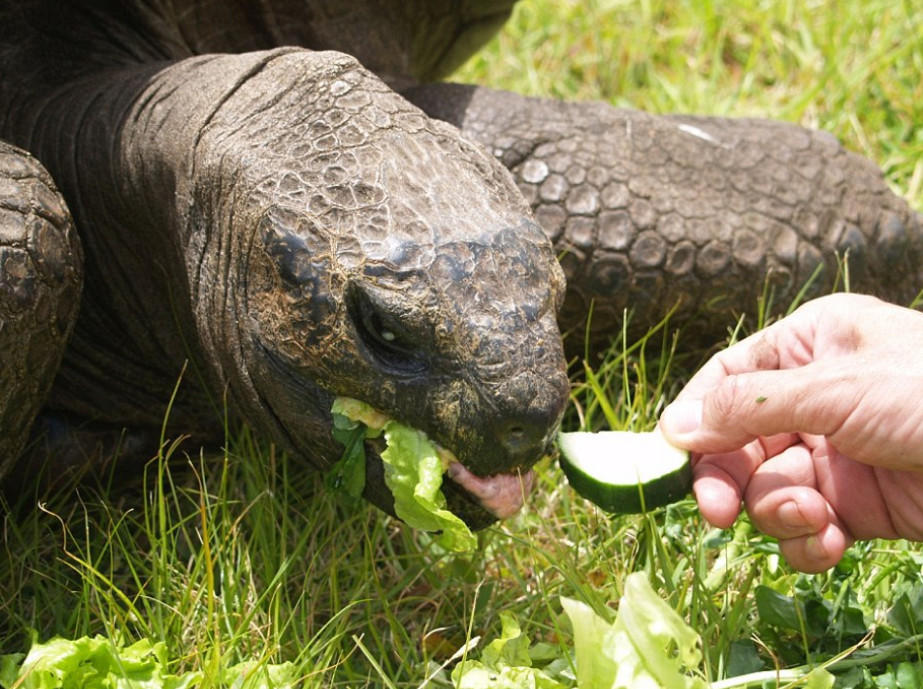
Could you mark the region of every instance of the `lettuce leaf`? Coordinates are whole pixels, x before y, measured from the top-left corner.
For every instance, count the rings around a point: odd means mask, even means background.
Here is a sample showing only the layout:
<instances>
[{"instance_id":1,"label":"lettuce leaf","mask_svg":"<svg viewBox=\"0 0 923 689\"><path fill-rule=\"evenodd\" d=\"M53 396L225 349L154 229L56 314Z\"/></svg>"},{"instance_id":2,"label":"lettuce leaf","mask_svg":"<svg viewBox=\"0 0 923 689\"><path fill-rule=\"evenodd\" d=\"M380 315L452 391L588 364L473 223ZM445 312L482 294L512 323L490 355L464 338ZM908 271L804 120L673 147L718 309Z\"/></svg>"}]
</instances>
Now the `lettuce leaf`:
<instances>
[{"instance_id":1,"label":"lettuce leaf","mask_svg":"<svg viewBox=\"0 0 923 689\"><path fill-rule=\"evenodd\" d=\"M202 685L240 689L289 689L296 686L295 668L291 663L272 665L247 662L220 669L220 677L206 679L204 672L198 671L176 675L166 672L167 660L165 644L143 639L127 647L101 636L70 640L57 637L43 643L34 643L25 658L20 654L0 656L0 688L11 689L14 685L19 689L191 689Z\"/></svg>"},{"instance_id":2,"label":"lettuce leaf","mask_svg":"<svg viewBox=\"0 0 923 689\"><path fill-rule=\"evenodd\" d=\"M545 660L552 660L541 669L533 667L538 646L532 647L512 616L501 612L502 634L484 649L479 660L467 660L455 667L451 679L458 689L563 689L575 686L579 689L706 689L707 685L703 678L694 674L702 660L699 637L652 589L643 573L634 573L627 577L615 622L609 622L584 603L564 597L560 600L573 629L573 662L559 646L553 649L557 655L545 653ZM576 678L570 672L571 665L576 665Z\"/></svg>"},{"instance_id":3,"label":"lettuce leaf","mask_svg":"<svg viewBox=\"0 0 923 689\"><path fill-rule=\"evenodd\" d=\"M430 531L441 531L436 542L445 549L456 552L469 552L476 549L478 541L465 522L446 508L446 500L441 490L444 468L436 448L423 432L389 420L383 429L388 448L380 454L385 465L384 479L394 498L395 512L399 518L412 527Z\"/></svg>"},{"instance_id":4,"label":"lettuce leaf","mask_svg":"<svg viewBox=\"0 0 923 689\"><path fill-rule=\"evenodd\" d=\"M501 628L501 637L489 643L482 653L482 662L492 666L498 666L504 664L531 667L532 659L529 652L530 644L529 638L521 632L521 628L513 615L508 612L500 612Z\"/></svg>"},{"instance_id":5,"label":"lettuce leaf","mask_svg":"<svg viewBox=\"0 0 923 689\"><path fill-rule=\"evenodd\" d=\"M453 686L459 689L566 689L566 686L545 675L541 670L529 667L509 666L505 665L498 669L491 668L477 661L467 661L464 665L464 672L460 673L458 679L454 678L455 673L453 672Z\"/></svg>"},{"instance_id":6,"label":"lettuce leaf","mask_svg":"<svg viewBox=\"0 0 923 689\"><path fill-rule=\"evenodd\" d=\"M643 573L637 572L627 577L616 621L610 624L601 618L588 606L581 602L562 597L562 605L573 626L577 673L577 686L581 689L706 689L705 679L687 673L696 669L702 659L698 634L687 625L678 614L653 591Z\"/></svg>"},{"instance_id":7,"label":"lettuce leaf","mask_svg":"<svg viewBox=\"0 0 923 689\"><path fill-rule=\"evenodd\" d=\"M356 422L352 428L336 424L332 432L334 438L345 447L340 459L328 471L325 480L326 484L330 489L343 492L351 498L356 499L360 498L365 487L366 475L364 440L366 436L366 427ZM335 416L335 419L344 417Z\"/></svg>"},{"instance_id":8,"label":"lettuce leaf","mask_svg":"<svg viewBox=\"0 0 923 689\"><path fill-rule=\"evenodd\" d=\"M354 496L360 495L365 482L365 454L362 442L356 442L357 433L364 433L363 437L376 437L383 432L387 448L382 453L385 483L393 495L395 514L411 527L433 532L441 532L436 541L442 547L453 552L471 552L477 547L476 537L462 520L446 508L446 500L441 488L445 468L436 447L423 432L387 418L365 403L349 398L337 398L332 408L334 419L334 435L346 448L343 457L328 473L328 482Z\"/></svg>"},{"instance_id":9,"label":"lettuce leaf","mask_svg":"<svg viewBox=\"0 0 923 689\"><path fill-rule=\"evenodd\" d=\"M501 637L492 641L483 651L480 660L466 660L455 667L452 673L452 684L458 689L566 689L566 685L562 684L541 670L532 666L529 638L523 634L515 617L506 612L500 612L502 626Z\"/></svg>"}]
</instances>

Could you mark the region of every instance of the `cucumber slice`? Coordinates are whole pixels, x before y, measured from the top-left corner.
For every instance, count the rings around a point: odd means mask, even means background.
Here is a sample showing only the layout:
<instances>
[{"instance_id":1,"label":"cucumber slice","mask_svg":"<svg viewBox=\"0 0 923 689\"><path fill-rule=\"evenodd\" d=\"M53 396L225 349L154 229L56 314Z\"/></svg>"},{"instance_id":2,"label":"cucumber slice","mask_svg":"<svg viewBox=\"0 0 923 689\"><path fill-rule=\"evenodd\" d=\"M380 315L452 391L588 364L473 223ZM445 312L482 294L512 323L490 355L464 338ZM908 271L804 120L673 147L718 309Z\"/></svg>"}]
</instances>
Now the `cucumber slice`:
<instances>
[{"instance_id":1,"label":"cucumber slice","mask_svg":"<svg viewBox=\"0 0 923 689\"><path fill-rule=\"evenodd\" d=\"M689 494L692 482L692 474L689 453L669 444L657 430L644 433L622 431L584 432L559 432L558 445L561 453L560 462L566 477L576 492L608 512L619 514L640 513L675 502Z\"/></svg>"}]
</instances>

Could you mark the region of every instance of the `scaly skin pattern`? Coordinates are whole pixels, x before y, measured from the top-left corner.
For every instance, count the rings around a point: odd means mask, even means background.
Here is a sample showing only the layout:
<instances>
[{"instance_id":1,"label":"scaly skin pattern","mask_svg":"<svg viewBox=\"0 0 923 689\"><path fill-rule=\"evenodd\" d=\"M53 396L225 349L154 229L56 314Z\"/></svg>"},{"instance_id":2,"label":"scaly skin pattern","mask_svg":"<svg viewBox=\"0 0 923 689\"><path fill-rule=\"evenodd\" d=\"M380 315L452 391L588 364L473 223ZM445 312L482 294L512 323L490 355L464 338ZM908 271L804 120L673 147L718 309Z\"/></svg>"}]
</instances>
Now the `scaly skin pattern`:
<instances>
[{"instance_id":1,"label":"scaly skin pattern","mask_svg":"<svg viewBox=\"0 0 923 689\"><path fill-rule=\"evenodd\" d=\"M78 239L69 214L48 173L28 154L0 141L0 363L0 475L4 474L23 448L30 427L53 380L77 311L82 274Z\"/></svg>"},{"instance_id":2,"label":"scaly skin pattern","mask_svg":"<svg viewBox=\"0 0 923 689\"><path fill-rule=\"evenodd\" d=\"M331 438L330 404L337 395L357 398L429 435L469 469L448 482L450 507L475 526L484 525L522 500L512 489L490 490L492 480L505 487L549 450L570 389L556 316L564 297L563 274L548 240L503 165L452 127L429 118L347 54L286 48L133 63L134 55L111 56L112 47L88 51L83 71L72 66L8 86L1 134L34 152L57 177L83 236L87 276L82 310L47 407L60 416L133 429L157 427L186 361L186 377L170 413L171 431L220 438L224 406L298 458L322 468L337 459L342 450ZM388 510L390 501L372 443L366 496ZM105 31L127 34L139 28L114 25Z\"/></svg>"},{"instance_id":3,"label":"scaly skin pattern","mask_svg":"<svg viewBox=\"0 0 923 689\"><path fill-rule=\"evenodd\" d=\"M75 246L64 251L75 275L86 273L79 317L47 401L40 386L16 393L33 410L44 401L50 415L39 425L57 438L56 458L85 454L68 448L113 444L127 428L134 448L159 434L174 388L182 377L167 425L171 437L192 432L197 442L221 441L226 410L308 465L328 467L342 451L331 437L330 402L339 395L357 398L426 433L457 456L464 468L448 474L450 507L476 526L516 508L516 481L550 446L569 393L558 315L568 329L577 328L592 302L599 340L618 328L626 306L645 324L681 298L684 315L701 309L700 329L722 332L733 309L749 309L767 273L779 286L779 298L844 246L866 262L852 271L853 283L895 296L918 282L918 220L883 185L878 172L821 134L767 122L658 118L597 105L569 105L464 87L418 85L446 74L503 22L514 0L1 0L0 137L29 151L50 171L73 215L86 259ZM0 285L41 274L46 242L31 246L29 273L15 229L0 239L8 253ZM375 444L369 442L367 497L387 510L391 506ZM14 335L32 362L61 356L48 336ZM10 345L3 346L4 367L23 372ZM61 308L55 343L71 326ZM27 455L17 476L29 476L36 455ZM14 311L2 304L3 327L10 332ZM558 252L571 281L566 293Z\"/></svg>"},{"instance_id":4,"label":"scaly skin pattern","mask_svg":"<svg viewBox=\"0 0 923 689\"><path fill-rule=\"evenodd\" d=\"M406 94L430 115L451 122L495 154L508 167L558 251L568 279L568 295L560 321L563 329L574 333L576 351L582 351L587 315L593 306L590 335L600 344L620 330L624 312L631 312L633 332L643 332L678 305L672 325L686 325L684 341L716 342L735 314L753 310L768 281L777 304L789 303L821 266L808 294L829 291L838 275L837 257L848 257L849 287L908 304L923 285L923 225L919 215L889 190L877 165L844 149L830 134L769 120L654 115L592 103L560 103L477 87L443 84L414 88Z\"/></svg>"}]
</instances>

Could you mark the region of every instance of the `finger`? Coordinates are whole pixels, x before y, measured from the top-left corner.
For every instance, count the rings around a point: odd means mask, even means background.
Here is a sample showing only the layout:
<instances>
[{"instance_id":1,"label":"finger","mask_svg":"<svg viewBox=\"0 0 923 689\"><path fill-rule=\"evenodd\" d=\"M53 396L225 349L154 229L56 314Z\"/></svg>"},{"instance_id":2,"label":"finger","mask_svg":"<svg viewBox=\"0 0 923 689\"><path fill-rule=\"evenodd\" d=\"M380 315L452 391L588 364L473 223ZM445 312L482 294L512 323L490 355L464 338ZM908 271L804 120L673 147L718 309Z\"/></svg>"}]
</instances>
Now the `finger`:
<instances>
[{"instance_id":1,"label":"finger","mask_svg":"<svg viewBox=\"0 0 923 689\"><path fill-rule=\"evenodd\" d=\"M753 474L744 494L747 510L755 526L763 532L780 539L794 538L819 532L835 517L824 496L818 492L811 449L801 443L789 447L760 465Z\"/></svg>"},{"instance_id":2,"label":"finger","mask_svg":"<svg viewBox=\"0 0 923 689\"><path fill-rule=\"evenodd\" d=\"M734 523L741 509L742 497L741 487L727 471L720 460L729 455L718 457L719 462L713 463L709 459L695 466L694 471L693 492L702 516L711 524L719 528L728 528Z\"/></svg>"},{"instance_id":3,"label":"finger","mask_svg":"<svg viewBox=\"0 0 923 689\"><path fill-rule=\"evenodd\" d=\"M855 351L862 339L856 328L856 323L887 317L892 323L898 316L892 313L883 314L882 307L894 309L905 317L909 310L887 305L875 297L853 294L833 294L809 301L781 320L715 354L692 378L676 398L698 399L728 376L757 371L799 367L814 361L818 345L829 354L842 354ZM914 313L914 323L919 323L918 314Z\"/></svg>"},{"instance_id":4,"label":"finger","mask_svg":"<svg viewBox=\"0 0 923 689\"><path fill-rule=\"evenodd\" d=\"M865 390L856 379L859 374L855 362L848 359L834 359L829 361L817 362L795 369L753 372L727 375L699 399L681 398L665 409L660 420L660 427L665 437L673 444L699 453L716 453L727 452L743 446L757 437L799 432L828 436L844 423L850 412L857 407Z\"/></svg>"},{"instance_id":5,"label":"finger","mask_svg":"<svg viewBox=\"0 0 923 689\"><path fill-rule=\"evenodd\" d=\"M812 303L802 307L787 317L713 355L706 364L699 369L685 386L677 398L700 399L726 377L754 371L796 367L812 362L813 341L815 336L816 306Z\"/></svg>"},{"instance_id":6,"label":"finger","mask_svg":"<svg viewBox=\"0 0 923 689\"><path fill-rule=\"evenodd\" d=\"M781 452L798 440L796 435L784 434L754 441L737 451L719 454L697 456L693 463L693 491L703 517L711 524L720 528L727 528L733 523L740 511L742 497L752 475L765 460Z\"/></svg>"},{"instance_id":7,"label":"finger","mask_svg":"<svg viewBox=\"0 0 923 689\"><path fill-rule=\"evenodd\" d=\"M843 523L824 495L818 491L812 449L799 443L763 463L754 474L745 493L746 509L757 529L779 539L781 552L794 568L807 572L820 572L834 566L841 558L852 539Z\"/></svg>"},{"instance_id":8,"label":"finger","mask_svg":"<svg viewBox=\"0 0 923 689\"><path fill-rule=\"evenodd\" d=\"M876 538L897 538L899 532L894 524L898 511L911 510L914 503L923 503L923 476L914 472L893 472L876 468L853 460L837 451L827 438L804 436L804 442L812 451L817 488L835 510L840 521L854 538L861 540ZM923 511L919 523L923 528Z\"/></svg>"},{"instance_id":9,"label":"finger","mask_svg":"<svg viewBox=\"0 0 923 689\"><path fill-rule=\"evenodd\" d=\"M780 540L779 544L782 555L793 568L806 573L819 573L834 567L842 558L852 541L842 529L836 523L830 523L818 533L790 539Z\"/></svg>"},{"instance_id":10,"label":"finger","mask_svg":"<svg viewBox=\"0 0 923 689\"><path fill-rule=\"evenodd\" d=\"M809 303L781 321L777 322L712 356L706 364L699 369L679 394L674 402L667 406L661 417L661 429L670 441L680 446L692 448L683 444L690 441L689 434L697 432L702 422L703 410L702 400L718 388L726 384L729 377L757 371L773 371L785 367L799 366L809 363L812 359L815 320L813 304ZM730 446L719 449L694 448L704 452L730 450Z\"/></svg>"},{"instance_id":11,"label":"finger","mask_svg":"<svg viewBox=\"0 0 923 689\"><path fill-rule=\"evenodd\" d=\"M839 523L834 512L821 494L814 489L802 486L780 486L765 494L757 501L745 497L748 513L754 525L760 531L781 540L808 536L822 531L831 523Z\"/></svg>"},{"instance_id":12,"label":"finger","mask_svg":"<svg viewBox=\"0 0 923 689\"><path fill-rule=\"evenodd\" d=\"M879 491L886 497L887 523L892 528L888 529L883 519L869 524L863 528L863 537L873 537L894 538L899 537L918 541L923 540L923 473L906 471L874 470L875 482Z\"/></svg>"}]
</instances>

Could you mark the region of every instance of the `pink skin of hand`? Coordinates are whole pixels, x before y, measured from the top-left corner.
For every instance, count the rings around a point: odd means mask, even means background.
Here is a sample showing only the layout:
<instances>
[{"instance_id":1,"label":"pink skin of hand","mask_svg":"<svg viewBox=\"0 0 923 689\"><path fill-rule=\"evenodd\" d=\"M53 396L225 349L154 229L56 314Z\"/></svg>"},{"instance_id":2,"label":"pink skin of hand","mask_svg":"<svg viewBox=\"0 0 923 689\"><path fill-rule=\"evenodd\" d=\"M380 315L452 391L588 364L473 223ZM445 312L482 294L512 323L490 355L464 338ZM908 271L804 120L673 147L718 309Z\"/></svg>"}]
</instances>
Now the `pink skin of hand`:
<instances>
[{"instance_id":1,"label":"pink skin of hand","mask_svg":"<svg viewBox=\"0 0 923 689\"><path fill-rule=\"evenodd\" d=\"M781 321L713 356L661 416L660 427L667 440L693 452L694 493L705 520L723 529L733 524L743 504L757 528L779 540L781 551L793 567L811 573L834 567L853 540L877 538L923 539L923 314L861 295L836 294L809 302Z\"/></svg>"}]
</instances>

